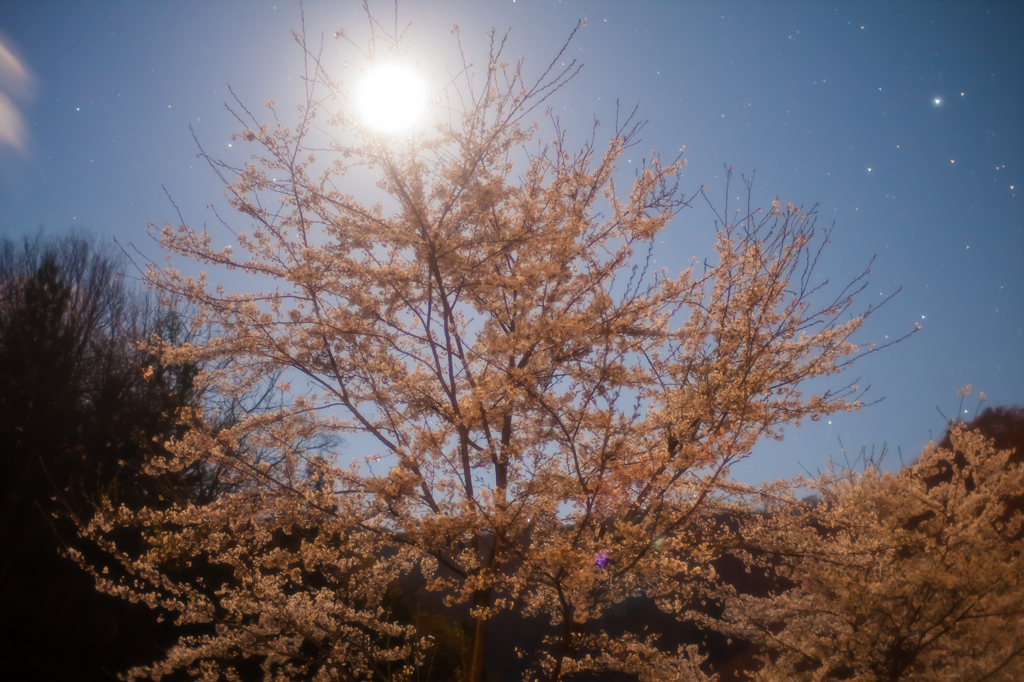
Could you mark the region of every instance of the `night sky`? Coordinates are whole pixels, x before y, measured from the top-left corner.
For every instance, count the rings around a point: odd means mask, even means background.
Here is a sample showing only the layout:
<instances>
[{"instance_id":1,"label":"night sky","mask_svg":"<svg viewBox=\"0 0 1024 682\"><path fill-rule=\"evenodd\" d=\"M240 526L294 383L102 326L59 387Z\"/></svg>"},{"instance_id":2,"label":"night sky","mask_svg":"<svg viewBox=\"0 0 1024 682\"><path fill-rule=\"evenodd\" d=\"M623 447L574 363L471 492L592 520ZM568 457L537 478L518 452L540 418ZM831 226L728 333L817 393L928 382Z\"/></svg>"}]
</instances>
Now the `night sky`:
<instances>
[{"instance_id":1,"label":"night sky","mask_svg":"<svg viewBox=\"0 0 1024 682\"><path fill-rule=\"evenodd\" d=\"M884 402L789 432L784 442L764 444L733 473L749 482L820 469L830 457L855 456L862 446L890 446L889 469L909 461L946 426L942 415L972 417L982 390L989 406L1024 402L1024 3L681 3L479 1L402 4L400 20L409 23L408 55L435 93L445 85L458 59L449 27L459 23L470 61L484 62L487 28L511 29L506 57L526 56L534 77L552 60L580 17L588 18L565 54L585 64L580 75L551 101L572 141L584 142L596 117L610 137L616 101L649 122L640 144L623 159L624 172L656 148L668 159L686 145L683 186L691 191L706 183L712 196L724 200L723 163L748 176L756 170L755 203L767 207L775 197L807 208L818 203L821 226L837 223L821 272L835 285L846 284L877 255L864 304L880 301L902 286L902 293L870 319L858 341L885 342L923 325L911 340L860 361L847 375ZM290 32L301 27L300 5L286 2L53 2L5 0L0 10L0 140L0 234L14 240L43 226L52 234L76 225L163 260L145 225L179 222L163 185L192 225L217 222L207 205L223 205L222 186L197 155L189 125L210 154L241 162L246 151L230 144L238 125L224 107L228 85L257 112L271 96L283 112L301 101L302 55ZM709 254L714 225L708 209L698 207L680 214L659 238L657 262L676 271ZM339 70L354 53L331 36L343 25L356 40L367 34L358 2L306 2L306 32L317 41L323 32L326 56ZM353 194L372 191L373 176L351 178ZM361 458L363 443L350 437L345 454ZM969 383L974 391L961 408L956 391ZM373 3L376 11L390 17L391 3ZM245 288L244 274L227 284Z\"/></svg>"}]
</instances>

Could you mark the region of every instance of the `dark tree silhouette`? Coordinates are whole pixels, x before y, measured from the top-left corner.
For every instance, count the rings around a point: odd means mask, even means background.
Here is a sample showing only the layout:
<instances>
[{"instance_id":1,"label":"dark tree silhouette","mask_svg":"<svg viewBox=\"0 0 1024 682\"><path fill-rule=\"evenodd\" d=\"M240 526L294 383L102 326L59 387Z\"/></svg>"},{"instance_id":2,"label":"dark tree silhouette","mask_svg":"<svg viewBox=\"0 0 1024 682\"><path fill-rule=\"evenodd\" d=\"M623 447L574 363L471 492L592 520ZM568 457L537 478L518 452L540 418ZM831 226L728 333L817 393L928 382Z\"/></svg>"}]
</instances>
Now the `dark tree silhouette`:
<instances>
[{"instance_id":1,"label":"dark tree silhouette","mask_svg":"<svg viewBox=\"0 0 1024 682\"><path fill-rule=\"evenodd\" d=\"M954 447L950 434L955 427L960 426L969 431L977 431L990 440L996 450L1012 450L1007 463L1011 465L1024 461L1024 406L1000 406L986 408L971 421L966 424L955 420L950 421L938 444L940 448L951 451L953 455L951 459L942 459L937 464L937 470L923 479L930 488L952 480L955 472L963 469L967 463L963 452ZM1024 511L1024 491L1000 500L1005 506L1005 511L998 521L1005 524L1015 512ZM964 486L969 490L973 490L975 486L972 476L968 476ZM1010 539L1019 541L1024 535L1024 527ZM914 519L916 524L922 519Z\"/></svg>"},{"instance_id":2,"label":"dark tree silhouette","mask_svg":"<svg viewBox=\"0 0 1024 682\"><path fill-rule=\"evenodd\" d=\"M964 425L968 430L979 431L988 438L992 439L993 446L999 450L1012 449L1016 452L1011 458L1012 462L1022 461L1024 457L1024 406L1007 406L989 407L985 409L972 420ZM939 442L939 446L948 450L951 446L950 432L952 424L945 431L942 438Z\"/></svg>"},{"instance_id":3,"label":"dark tree silhouette","mask_svg":"<svg viewBox=\"0 0 1024 682\"><path fill-rule=\"evenodd\" d=\"M5 239L0 246L0 599L0 680L111 679L114 670L155 655L157 633L150 611L95 592L91 579L59 553L63 544L79 544L71 516L92 515L92 505L103 495L130 506L159 504L160 498L191 497L208 498L217 494L217 472L197 467L173 477L149 477L142 466L168 439L183 432L175 417L179 406L200 404L202 395L195 385L196 365L160 366L137 343L151 332L171 337L184 331L181 315L160 307L129 287L121 273L123 262L113 251L79 235L49 240L41 235L16 243Z\"/></svg>"}]
</instances>

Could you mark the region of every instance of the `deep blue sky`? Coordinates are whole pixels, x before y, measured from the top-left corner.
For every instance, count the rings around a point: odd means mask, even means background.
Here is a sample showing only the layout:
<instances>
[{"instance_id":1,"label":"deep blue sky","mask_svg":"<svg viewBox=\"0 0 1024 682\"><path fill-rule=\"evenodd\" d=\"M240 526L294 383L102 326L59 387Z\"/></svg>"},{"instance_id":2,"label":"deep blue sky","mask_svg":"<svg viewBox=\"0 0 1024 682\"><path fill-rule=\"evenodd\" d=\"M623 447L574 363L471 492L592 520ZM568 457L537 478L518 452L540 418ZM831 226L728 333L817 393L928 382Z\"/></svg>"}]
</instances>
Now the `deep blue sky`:
<instances>
[{"instance_id":1,"label":"deep blue sky","mask_svg":"<svg viewBox=\"0 0 1024 682\"><path fill-rule=\"evenodd\" d=\"M861 341L885 341L922 324L923 331L888 352L869 356L850 372L885 402L790 432L784 443L768 443L736 471L746 481L785 476L822 467L829 456L840 457L839 436L850 453L887 443L910 460L945 424L936 407L952 418L958 410L957 389L971 383L975 391L964 406L973 414L979 389L992 404L1024 403L1024 3L678 3L477 1L402 4L402 20L410 22L410 55L435 90L448 79L441 67L455 61L450 26L459 23L470 58L482 59L486 28L512 29L507 55L524 57L538 71L555 55L580 16L589 19L566 54L584 63L582 73L552 101L572 139L583 141L593 118L611 122L616 98L649 122L636 155L657 149L670 158L682 144L687 147L684 187L710 186L713 196L723 196L723 163L757 176L755 201L818 205L822 223L837 227L822 271L836 284L854 277L877 254L866 304L902 288L902 294L870 320ZM163 184L192 224L214 221L206 206L223 200L216 177L195 155L189 124L211 154L241 159L229 145L234 121L224 109L228 84L255 109L272 96L280 106L296 103L302 57L290 34L301 25L297 2L55 2L7 0L0 4L0 40L31 76L0 66L0 90L22 118L25 134L16 136L14 118L0 110L0 235L14 239L43 225L52 233L77 225L161 258L145 234L146 223L178 222ZM681 270L693 256L707 256L712 223L706 209L682 213L665 232L658 264ZM342 45L328 38L341 25L357 36L364 23L356 2L306 2L307 34L326 33L328 57L343 63ZM350 440L349 454L361 456L360 443ZM373 4L384 15L393 11L389 3Z\"/></svg>"}]
</instances>

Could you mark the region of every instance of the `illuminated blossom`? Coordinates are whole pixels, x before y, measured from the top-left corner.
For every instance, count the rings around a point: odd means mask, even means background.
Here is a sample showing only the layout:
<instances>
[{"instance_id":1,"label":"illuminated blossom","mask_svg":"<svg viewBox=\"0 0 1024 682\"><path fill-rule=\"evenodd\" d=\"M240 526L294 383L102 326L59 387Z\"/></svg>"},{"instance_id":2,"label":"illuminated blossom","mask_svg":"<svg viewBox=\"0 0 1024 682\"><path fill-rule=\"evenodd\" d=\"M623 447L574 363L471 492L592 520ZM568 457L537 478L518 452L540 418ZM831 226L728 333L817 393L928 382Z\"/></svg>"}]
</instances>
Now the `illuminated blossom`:
<instances>
[{"instance_id":1,"label":"illuminated blossom","mask_svg":"<svg viewBox=\"0 0 1024 682\"><path fill-rule=\"evenodd\" d=\"M828 235L791 206L783 213L719 216L714 252L701 269L670 273L649 267L657 234L693 199L678 187L683 161L650 155L631 181L618 172L621 154L638 140L639 124L621 119L605 147L589 141L574 149L554 118L542 143L526 117L579 70L568 58L537 81L522 76L523 63L503 64L497 40L475 80L469 67L445 95L435 131L416 137L383 137L346 109L345 87L324 74L319 56L310 53L307 95L296 127L263 125L243 108L243 135L261 149L227 181L226 194L242 225L233 226L238 248L216 251L206 230L168 225L158 232L163 248L175 256L250 274L259 292L229 293L198 277L151 265L146 276L152 287L196 306L195 323L216 330L208 343L176 346L155 339L152 350L164 363L229 361L197 379L229 397L287 373L306 386L278 409L250 412L236 428L211 436L198 415L181 415L196 427L168 445L174 457L151 466L176 470L200 461L223 468L235 491L207 505L159 511L106 508L84 530L120 561L122 578L96 576L100 589L171 612L180 625L208 624L208 635L183 637L163 661L132 673L157 677L180 668L207 679L238 674L232 657L259 659L268 679L412 678L432 642L382 603L388 587L415 569L451 604L465 604L472 620L464 679L481 681L489 618L504 611L544 616L552 634L530 657L536 673L554 681L584 671L617 670L647 681L705 679L695 647L663 651L653 639L603 632L601 614L635 596L655 597L671 611L687 576L701 575L717 552L705 540L729 470L764 437L780 438L786 425L860 407L856 388L827 385L859 352L851 339L872 309L854 310L854 296L867 273L826 299L811 270ZM360 459L349 463L309 455L308 442L325 431L360 435ZM343 191L353 169L371 170L388 203L364 203ZM193 561L230 576L213 585L187 576ZM114 543L115 528L140 534L131 551ZM813 378L816 393L804 395L802 383Z\"/></svg>"}]
</instances>

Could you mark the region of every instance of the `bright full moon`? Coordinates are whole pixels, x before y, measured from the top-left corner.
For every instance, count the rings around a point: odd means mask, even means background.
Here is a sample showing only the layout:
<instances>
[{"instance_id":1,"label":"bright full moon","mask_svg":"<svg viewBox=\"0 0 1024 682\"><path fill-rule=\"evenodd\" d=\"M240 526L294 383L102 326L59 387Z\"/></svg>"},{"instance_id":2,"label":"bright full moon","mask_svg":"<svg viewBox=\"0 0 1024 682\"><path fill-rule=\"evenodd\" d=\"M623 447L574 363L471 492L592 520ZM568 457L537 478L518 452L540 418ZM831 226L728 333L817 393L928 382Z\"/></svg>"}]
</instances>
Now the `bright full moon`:
<instances>
[{"instance_id":1,"label":"bright full moon","mask_svg":"<svg viewBox=\"0 0 1024 682\"><path fill-rule=\"evenodd\" d=\"M358 92L357 105L366 122L375 129L387 133L398 133L413 125L425 109L426 91L419 77L412 70L396 65L388 65L375 68L367 74Z\"/></svg>"}]
</instances>

